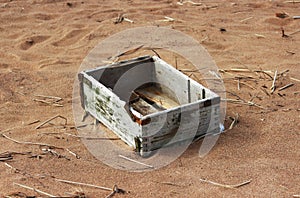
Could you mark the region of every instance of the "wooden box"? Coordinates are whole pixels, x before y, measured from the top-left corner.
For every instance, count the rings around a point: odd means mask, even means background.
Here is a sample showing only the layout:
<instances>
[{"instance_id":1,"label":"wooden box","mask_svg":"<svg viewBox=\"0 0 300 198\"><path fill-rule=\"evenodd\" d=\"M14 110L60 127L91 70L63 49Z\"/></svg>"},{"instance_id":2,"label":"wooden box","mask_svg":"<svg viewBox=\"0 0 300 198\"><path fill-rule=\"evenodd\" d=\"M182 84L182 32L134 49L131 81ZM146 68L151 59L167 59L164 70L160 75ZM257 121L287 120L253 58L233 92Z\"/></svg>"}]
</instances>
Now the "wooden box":
<instances>
[{"instance_id":1,"label":"wooden box","mask_svg":"<svg viewBox=\"0 0 300 198\"><path fill-rule=\"evenodd\" d=\"M82 106L87 112L98 120L120 137L126 143L131 146L143 156L159 148L184 141L188 141L208 133L220 133L220 97L216 94L182 73L156 56L145 56L81 72L79 75L81 99Z\"/></svg>"}]
</instances>

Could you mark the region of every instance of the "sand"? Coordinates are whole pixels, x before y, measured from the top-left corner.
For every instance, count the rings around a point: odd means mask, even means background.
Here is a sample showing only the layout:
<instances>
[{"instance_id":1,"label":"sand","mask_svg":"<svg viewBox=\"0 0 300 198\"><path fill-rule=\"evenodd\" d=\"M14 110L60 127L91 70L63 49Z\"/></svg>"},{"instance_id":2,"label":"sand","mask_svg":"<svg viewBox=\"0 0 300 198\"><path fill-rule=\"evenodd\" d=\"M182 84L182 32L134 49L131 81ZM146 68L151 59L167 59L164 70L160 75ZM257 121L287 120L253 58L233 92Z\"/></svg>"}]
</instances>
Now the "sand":
<instances>
[{"instance_id":1,"label":"sand","mask_svg":"<svg viewBox=\"0 0 300 198\"><path fill-rule=\"evenodd\" d=\"M123 195L117 193L114 197L292 197L300 192L300 167L299 120L300 116L299 89L300 31L300 20L293 20L292 16L299 15L300 3L287 3L283 1L204 1L198 6L187 3L179 6L175 0L136 1L96 0L71 1L59 0L0 0L0 7L0 132L15 127L4 134L21 141L41 142L67 148L78 154L81 158L77 159L65 150L53 149L70 159L49 154L43 155L40 146L18 144L0 136L0 152L31 152L30 155L13 155L13 159L5 162L18 170L10 169L4 162L0 162L0 197L19 192L32 196L40 194L13 184L18 183L33 187L56 196L67 196L66 192L82 191L89 197L106 197L111 192L89 187L80 187L55 181L52 177L104 186L111 188L115 184L128 192ZM277 89L271 95L272 80L266 76L257 82L241 80L239 91L236 80L224 79L241 75L259 77L255 72L244 73L230 72L222 73L228 98L237 99L236 94L246 102L251 101L260 107L228 102L226 129L232 121L227 117L239 114L240 121L234 128L221 135L216 145L210 153L203 158L198 157L198 152L201 141L193 144L189 148L182 156L168 166L155 171L139 173L132 173L113 169L93 157L78 138L62 134L46 135L42 133L77 133L75 129L65 129L54 127L61 122L36 130L38 124L57 114L67 118L69 127L73 124L72 103L72 92L75 75L82 61L91 49L104 39L113 34L129 28L156 25L169 27L191 36L201 43L209 52L220 69L245 68L270 71L272 77L277 69L279 74L287 70L276 82ZM37 94L62 97L62 108L33 101ZM230 189L203 182L198 179L205 179L224 184L237 184L251 179L251 183L235 189ZM114 24L115 18L122 13L135 23L125 22ZM274 16L278 12L284 12L291 16L283 19ZM160 21L166 16L171 17L176 20L172 22ZM290 83L295 85L280 91L278 89ZM282 28L287 36L282 38ZM27 124L40 119L39 123Z\"/></svg>"}]
</instances>

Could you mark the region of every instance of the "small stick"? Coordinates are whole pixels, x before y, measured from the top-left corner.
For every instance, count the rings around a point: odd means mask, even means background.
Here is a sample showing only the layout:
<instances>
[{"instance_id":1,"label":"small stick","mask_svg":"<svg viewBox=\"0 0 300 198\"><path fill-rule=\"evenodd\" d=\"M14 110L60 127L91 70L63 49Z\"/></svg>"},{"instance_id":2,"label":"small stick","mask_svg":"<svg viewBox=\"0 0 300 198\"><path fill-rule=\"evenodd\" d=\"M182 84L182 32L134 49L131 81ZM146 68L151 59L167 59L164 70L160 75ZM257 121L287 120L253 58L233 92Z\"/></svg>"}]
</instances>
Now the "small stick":
<instances>
[{"instance_id":1,"label":"small stick","mask_svg":"<svg viewBox=\"0 0 300 198\"><path fill-rule=\"evenodd\" d=\"M277 76L278 70L276 69L273 80L271 88L271 94L275 91L276 87L276 84L275 86Z\"/></svg>"},{"instance_id":2,"label":"small stick","mask_svg":"<svg viewBox=\"0 0 300 198\"><path fill-rule=\"evenodd\" d=\"M133 49L128 50L117 55L113 57L111 57L108 59L115 58L113 59L118 58L122 56L127 55L128 55L132 54L141 49L144 45L143 44Z\"/></svg>"},{"instance_id":3,"label":"small stick","mask_svg":"<svg viewBox=\"0 0 300 198\"><path fill-rule=\"evenodd\" d=\"M266 38L266 36L259 34L253 34L258 38Z\"/></svg>"},{"instance_id":4,"label":"small stick","mask_svg":"<svg viewBox=\"0 0 300 198\"><path fill-rule=\"evenodd\" d=\"M80 159L80 156L73 152L67 148L66 147L66 151L70 153L70 154L74 156L78 159Z\"/></svg>"},{"instance_id":5,"label":"small stick","mask_svg":"<svg viewBox=\"0 0 300 198\"><path fill-rule=\"evenodd\" d=\"M46 124L51 121L57 118L61 118L65 120L65 125L67 125L67 118L64 117L60 115L56 115L56 116L50 118L45 121L36 127L35 129L38 129Z\"/></svg>"},{"instance_id":6,"label":"small stick","mask_svg":"<svg viewBox=\"0 0 300 198\"><path fill-rule=\"evenodd\" d=\"M134 23L134 21L129 19L125 17L124 16L123 20L130 23Z\"/></svg>"},{"instance_id":7,"label":"small stick","mask_svg":"<svg viewBox=\"0 0 300 198\"><path fill-rule=\"evenodd\" d=\"M251 101L248 101L248 102L238 99L239 100L235 99L230 99L226 98L228 99L221 99L221 101L231 102L234 103L246 105L251 106L255 106L262 109L267 109Z\"/></svg>"},{"instance_id":8,"label":"small stick","mask_svg":"<svg viewBox=\"0 0 300 198\"><path fill-rule=\"evenodd\" d=\"M77 182L65 180L55 178L56 181L64 183L77 185L91 187L107 191L113 191L113 190L112 188L102 187L104 186L99 186L91 184Z\"/></svg>"},{"instance_id":9,"label":"small stick","mask_svg":"<svg viewBox=\"0 0 300 198\"><path fill-rule=\"evenodd\" d=\"M240 82L240 78L237 78L239 79L234 81L238 81L238 83L246 86L254 90L256 89L252 86L244 82Z\"/></svg>"},{"instance_id":10,"label":"small stick","mask_svg":"<svg viewBox=\"0 0 300 198\"><path fill-rule=\"evenodd\" d=\"M254 17L250 17L246 18L242 20L240 20L240 22L244 22L253 18Z\"/></svg>"},{"instance_id":11,"label":"small stick","mask_svg":"<svg viewBox=\"0 0 300 198\"><path fill-rule=\"evenodd\" d=\"M232 188L230 189L237 188L238 188L245 185L250 183L251 181L251 179L247 181L237 184L233 185L230 185L222 184L208 180L204 179L200 179L200 181L204 182L218 186L226 188Z\"/></svg>"},{"instance_id":12,"label":"small stick","mask_svg":"<svg viewBox=\"0 0 300 198\"><path fill-rule=\"evenodd\" d=\"M298 30L292 33L288 35L290 35L290 36L300 32L300 30Z\"/></svg>"},{"instance_id":13,"label":"small stick","mask_svg":"<svg viewBox=\"0 0 300 198\"><path fill-rule=\"evenodd\" d=\"M288 1L283 2L285 3L300 3L300 1L298 0L292 0Z\"/></svg>"},{"instance_id":14,"label":"small stick","mask_svg":"<svg viewBox=\"0 0 300 198\"><path fill-rule=\"evenodd\" d=\"M201 43L208 39L208 36L205 36L204 38L200 40L200 44Z\"/></svg>"},{"instance_id":15,"label":"small stick","mask_svg":"<svg viewBox=\"0 0 300 198\"><path fill-rule=\"evenodd\" d=\"M300 82L300 80L292 77L290 77L290 79L295 81Z\"/></svg>"},{"instance_id":16,"label":"small stick","mask_svg":"<svg viewBox=\"0 0 300 198\"><path fill-rule=\"evenodd\" d=\"M18 144L32 145L43 146L51 148L61 149L66 151L70 153L78 158L78 155L77 155L69 150L70 149L65 148L52 145L44 143L27 142L24 142L16 140L4 134L0 134L0 138L1 136L9 140Z\"/></svg>"},{"instance_id":17,"label":"small stick","mask_svg":"<svg viewBox=\"0 0 300 198\"><path fill-rule=\"evenodd\" d=\"M56 99L56 102L60 101L61 99L62 101L62 98L54 96L50 96L40 95L35 95L33 96L39 97L52 99Z\"/></svg>"},{"instance_id":18,"label":"small stick","mask_svg":"<svg viewBox=\"0 0 300 198\"><path fill-rule=\"evenodd\" d=\"M163 17L166 18L164 20L160 20L160 21L169 22L174 22L175 20L175 19L167 16Z\"/></svg>"},{"instance_id":19,"label":"small stick","mask_svg":"<svg viewBox=\"0 0 300 198\"><path fill-rule=\"evenodd\" d=\"M294 198L300 198L300 194L298 195L293 195Z\"/></svg>"},{"instance_id":20,"label":"small stick","mask_svg":"<svg viewBox=\"0 0 300 198\"><path fill-rule=\"evenodd\" d=\"M33 101L39 102L50 105L61 107L63 107L63 105L61 104L59 104L55 102L51 102L44 100L37 99L33 99Z\"/></svg>"},{"instance_id":21,"label":"small stick","mask_svg":"<svg viewBox=\"0 0 300 198\"><path fill-rule=\"evenodd\" d=\"M31 190L40 194L50 197L58 197L53 195L52 195L48 193L42 191L38 189L27 186L22 184L14 183L13 184L26 189Z\"/></svg>"},{"instance_id":22,"label":"small stick","mask_svg":"<svg viewBox=\"0 0 300 198\"><path fill-rule=\"evenodd\" d=\"M1 136L13 142L20 144L35 145L40 146L44 146L52 148L56 148L63 149L52 145L51 145L43 143L26 142L19 141L12 138L4 134L1 134Z\"/></svg>"},{"instance_id":23,"label":"small stick","mask_svg":"<svg viewBox=\"0 0 300 198\"><path fill-rule=\"evenodd\" d=\"M80 138L90 140L121 140L121 138L112 138L96 137L89 137L76 135L68 133L52 132L43 132L45 133L40 133L38 134L45 135L64 135L62 134L76 138Z\"/></svg>"},{"instance_id":24,"label":"small stick","mask_svg":"<svg viewBox=\"0 0 300 198\"><path fill-rule=\"evenodd\" d=\"M238 79L238 84L237 82L238 90L240 90L240 79Z\"/></svg>"},{"instance_id":25,"label":"small stick","mask_svg":"<svg viewBox=\"0 0 300 198\"><path fill-rule=\"evenodd\" d=\"M230 131L239 121L239 114L237 113L235 117L231 118L233 117L229 117L232 119L232 122L229 128Z\"/></svg>"},{"instance_id":26,"label":"small stick","mask_svg":"<svg viewBox=\"0 0 300 198\"><path fill-rule=\"evenodd\" d=\"M290 87L294 85L293 83L290 83L278 89L278 91L281 91Z\"/></svg>"},{"instance_id":27,"label":"small stick","mask_svg":"<svg viewBox=\"0 0 300 198\"><path fill-rule=\"evenodd\" d=\"M300 16L293 16L293 19L300 19Z\"/></svg>"},{"instance_id":28,"label":"small stick","mask_svg":"<svg viewBox=\"0 0 300 198\"><path fill-rule=\"evenodd\" d=\"M194 73L195 72L196 73L200 71L201 70L207 69L208 68L204 68L200 69L181 69L178 71L185 72L193 72Z\"/></svg>"},{"instance_id":29,"label":"small stick","mask_svg":"<svg viewBox=\"0 0 300 198\"><path fill-rule=\"evenodd\" d=\"M151 165L149 165L138 161L134 160L122 155L120 155L118 156L129 161L142 165L150 168L155 168Z\"/></svg>"},{"instance_id":30,"label":"small stick","mask_svg":"<svg viewBox=\"0 0 300 198\"><path fill-rule=\"evenodd\" d=\"M37 120L33 121L27 124L28 125L36 124L36 123L40 122L40 120Z\"/></svg>"},{"instance_id":31,"label":"small stick","mask_svg":"<svg viewBox=\"0 0 300 198\"><path fill-rule=\"evenodd\" d=\"M286 50L286 52L292 55L294 55L296 53L291 51Z\"/></svg>"},{"instance_id":32,"label":"small stick","mask_svg":"<svg viewBox=\"0 0 300 198\"><path fill-rule=\"evenodd\" d=\"M19 169L15 168L9 164L8 163L4 163L7 167L11 169L17 173L21 172L20 171Z\"/></svg>"}]
</instances>

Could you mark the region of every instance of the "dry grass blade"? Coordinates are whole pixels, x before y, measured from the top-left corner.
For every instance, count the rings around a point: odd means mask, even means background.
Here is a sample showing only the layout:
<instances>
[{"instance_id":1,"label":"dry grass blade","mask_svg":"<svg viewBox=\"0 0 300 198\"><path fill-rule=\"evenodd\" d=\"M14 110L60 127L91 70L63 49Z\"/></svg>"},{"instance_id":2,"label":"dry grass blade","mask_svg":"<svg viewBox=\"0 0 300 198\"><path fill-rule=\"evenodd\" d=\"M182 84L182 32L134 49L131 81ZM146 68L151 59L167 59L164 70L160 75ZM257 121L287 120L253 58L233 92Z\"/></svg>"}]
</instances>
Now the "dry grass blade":
<instances>
[{"instance_id":1,"label":"dry grass blade","mask_svg":"<svg viewBox=\"0 0 300 198\"><path fill-rule=\"evenodd\" d=\"M31 190L38 193L42 195L44 195L48 197L58 197L51 194L45 192L38 189L27 186L22 184L15 183L13 184L26 189Z\"/></svg>"},{"instance_id":2,"label":"dry grass blade","mask_svg":"<svg viewBox=\"0 0 300 198\"><path fill-rule=\"evenodd\" d=\"M216 182L204 179L200 179L200 181L208 183L214 185L226 188L231 188L231 189L235 188L239 188L240 187L248 184L252 181L251 179L244 182L238 184L232 185L221 184Z\"/></svg>"},{"instance_id":3,"label":"dry grass blade","mask_svg":"<svg viewBox=\"0 0 300 198\"><path fill-rule=\"evenodd\" d=\"M76 154L75 153L70 151L69 149L65 148L52 145L44 143L28 142L19 141L12 138L4 134L0 134L0 138L1 136L9 140L18 144L32 145L41 146L47 147L51 149L52 148L61 149L66 151L70 153L75 156L76 156L77 159L81 158Z\"/></svg>"},{"instance_id":4,"label":"dry grass blade","mask_svg":"<svg viewBox=\"0 0 300 198\"><path fill-rule=\"evenodd\" d=\"M64 117L60 115L56 115L56 116L50 118L43 122L34 129L39 129L40 128L51 121L57 118L61 118L65 120L65 124L63 125L67 125L67 118Z\"/></svg>"},{"instance_id":5,"label":"dry grass blade","mask_svg":"<svg viewBox=\"0 0 300 198\"><path fill-rule=\"evenodd\" d=\"M289 78L294 81L300 82L300 80L292 77Z\"/></svg>"},{"instance_id":6,"label":"dry grass blade","mask_svg":"<svg viewBox=\"0 0 300 198\"><path fill-rule=\"evenodd\" d=\"M62 104L58 104L57 102L53 102L52 100L52 102L44 100L38 99L34 99L32 100L38 102L43 103L49 105L60 107L64 107L63 106Z\"/></svg>"},{"instance_id":7,"label":"dry grass blade","mask_svg":"<svg viewBox=\"0 0 300 198\"><path fill-rule=\"evenodd\" d=\"M113 189L111 188L100 186L95 185L91 184L84 183L71 181L61 179L55 178L56 181L69 184L77 185L81 186L85 186L99 189L107 191L113 191Z\"/></svg>"},{"instance_id":8,"label":"dry grass blade","mask_svg":"<svg viewBox=\"0 0 300 198\"><path fill-rule=\"evenodd\" d=\"M71 160L69 158L63 155L62 155L54 150L49 148L42 148L42 150L44 153L48 153L52 155L57 157L58 158L64 158L68 160Z\"/></svg>"},{"instance_id":9,"label":"dry grass blade","mask_svg":"<svg viewBox=\"0 0 300 198\"><path fill-rule=\"evenodd\" d=\"M278 91L281 91L288 88L293 86L295 84L291 83L289 84L288 84L278 89Z\"/></svg>"},{"instance_id":10,"label":"dry grass blade","mask_svg":"<svg viewBox=\"0 0 300 198\"><path fill-rule=\"evenodd\" d=\"M220 99L223 101L229 102L237 104L247 105L250 106L254 106L262 109L267 110L264 106L263 108L262 106L251 101L246 101L239 99Z\"/></svg>"},{"instance_id":11,"label":"dry grass blade","mask_svg":"<svg viewBox=\"0 0 300 198\"><path fill-rule=\"evenodd\" d=\"M67 148L65 150L78 159L80 159L80 156L75 153Z\"/></svg>"},{"instance_id":12,"label":"dry grass blade","mask_svg":"<svg viewBox=\"0 0 300 198\"><path fill-rule=\"evenodd\" d=\"M39 120L35 120L31 122L26 125L29 125L35 124L41 121Z\"/></svg>"},{"instance_id":13,"label":"dry grass blade","mask_svg":"<svg viewBox=\"0 0 300 198\"><path fill-rule=\"evenodd\" d=\"M134 53L142 48L144 45L141 45L137 47L126 51L119 54L113 57L114 58L118 58L125 55L129 55Z\"/></svg>"},{"instance_id":14,"label":"dry grass blade","mask_svg":"<svg viewBox=\"0 0 300 198\"><path fill-rule=\"evenodd\" d=\"M292 33L288 35L290 35L290 36L300 32L300 30L298 30Z\"/></svg>"},{"instance_id":15,"label":"dry grass blade","mask_svg":"<svg viewBox=\"0 0 300 198\"><path fill-rule=\"evenodd\" d=\"M293 195L294 198L300 198L300 194L298 195Z\"/></svg>"},{"instance_id":16,"label":"dry grass blade","mask_svg":"<svg viewBox=\"0 0 300 198\"><path fill-rule=\"evenodd\" d=\"M122 155L120 155L118 156L126 160L139 164L145 166L149 168L155 168L151 165L150 165L137 161Z\"/></svg>"},{"instance_id":17,"label":"dry grass blade","mask_svg":"<svg viewBox=\"0 0 300 198\"><path fill-rule=\"evenodd\" d=\"M240 20L241 23L249 20L253 18L254 17L250 17Z\"/></svg>"},{"instance_id":18,"label":"dry grass blade","mask_svg":"<svg viewBox=\"0 0 300 198\"><path fill-rule=\"evenodd\" d=\"M288 1L283 2L285 3L300 3L300 1L298 0L290 0Z\"/></svg>"},{"instance_id":19,"label":"dry grass blade","mask_svg":"<svg viewBox=\"0 0 300 198\"><path fill-rule=\"evenodd\" d=\"M27 155L32 153L30 152L7 152L9 151L2 153L0 155L0 161L3 161L1 162L13 159L13 156L16 155Z\"/></svg>"},{"instance_id":20,"label":"dry grass blade","mask_svg":"<svg viewBox=\"0 0 300 198\"><path fill-rule=\"evenodd\" d=\"M273 93L275 91L276 87L276 82L278 70L276 70L274 76L271 88L271 93Z\"/></svg>"},{"instance_id":21,"label":"dry grass blade","mask_svg":"<svg viewBox=\"0 0 300 198\"><path fill-rule=\"evenodd\" d=\"M61 98L56 96L52 96L40 95L35 95L33 96L44 98L53 99L57 102L63 99Z\"/></svg>"},{"instance_id":22,"label":"dry grass blade","mask_svg":"<svg viewBox=\"0 0 300 198\"><path fill-rule=\"evenodd\" d=\"M232 120L232 124L231 122L229 129L230 131L239 121L239 115L237 112L235 117L228 117Z\"/></svg>"},{"instance_id":23,"label":"dry grass blade","mask_svg":"<svg viewBox=\"0 0 300 198\"><path fill-rule=\"evenodd\" d=\"M105 197L107 198L111 198L112 197L117 193L125 194L124 193L126 192L124 190L120 189L119 189L117 185L114 185L112 192L107 196Z\"/></svg>"},{"instance_id":24,"label":"dry grass blade","mask_svg":"<svg viewBox=\"0 0 300 198\"><path fill-rule=\"evenodd\" d=\"M253 34L258 38L266 38L266 36L259 34Z\"/></svg>"}]
</instances>

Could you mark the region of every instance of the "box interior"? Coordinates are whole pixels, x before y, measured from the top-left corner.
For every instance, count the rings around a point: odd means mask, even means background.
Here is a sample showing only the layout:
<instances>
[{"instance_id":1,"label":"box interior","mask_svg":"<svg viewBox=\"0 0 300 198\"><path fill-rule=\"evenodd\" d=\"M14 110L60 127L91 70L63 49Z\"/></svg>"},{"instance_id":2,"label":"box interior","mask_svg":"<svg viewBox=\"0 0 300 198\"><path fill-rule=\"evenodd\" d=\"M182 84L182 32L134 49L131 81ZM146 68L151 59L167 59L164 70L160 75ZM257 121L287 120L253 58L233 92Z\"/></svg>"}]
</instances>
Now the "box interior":
<instances>
[{"instance_id":1,"label":"box interior","mask_svg":"<svg viewBox=\"0 0 300 198\"><path fill-rule=\"evenodd\" d=\"M204 87L157 57L146 56L127 61L119 62L118 63L88 71L87 74L91 76L106 87L108 88L129 106L130 113L135 117L140 118L147 115L168 109L174 108L181 105L212 97L214 93Z\"/></svg>"}]
</instances>

